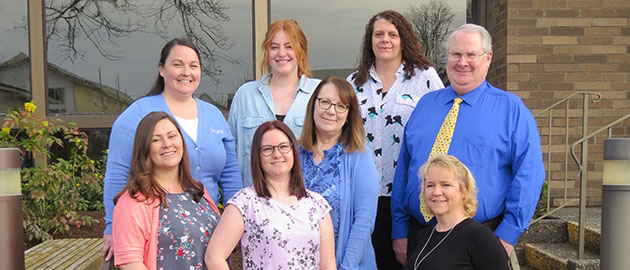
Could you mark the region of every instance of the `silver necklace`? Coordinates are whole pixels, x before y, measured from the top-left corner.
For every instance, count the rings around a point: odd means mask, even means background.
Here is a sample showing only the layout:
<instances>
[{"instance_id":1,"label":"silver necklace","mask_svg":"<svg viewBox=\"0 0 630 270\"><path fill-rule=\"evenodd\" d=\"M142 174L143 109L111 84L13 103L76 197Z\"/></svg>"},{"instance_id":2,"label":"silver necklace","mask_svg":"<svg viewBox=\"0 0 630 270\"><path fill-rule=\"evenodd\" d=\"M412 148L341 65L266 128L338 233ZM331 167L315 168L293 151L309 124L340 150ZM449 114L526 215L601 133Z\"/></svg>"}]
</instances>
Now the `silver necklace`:
<instances>
[{"instance_id":1,"label":"silver necklace","mask_svg":"<svg viewBox=\"0 0 630 270\"><path fill-rule=\"evenodd\" d=\"M464 217L463 219L450 229L446 235L424 256L418 262L418 260L428 244L432 236L435 231L435 225L433 228L429 237L423 246L419 253L414 262L414 270L417 270L420 264L438 247L450 234L457 225L467 217Z\"/></svg>"}]
</instances>

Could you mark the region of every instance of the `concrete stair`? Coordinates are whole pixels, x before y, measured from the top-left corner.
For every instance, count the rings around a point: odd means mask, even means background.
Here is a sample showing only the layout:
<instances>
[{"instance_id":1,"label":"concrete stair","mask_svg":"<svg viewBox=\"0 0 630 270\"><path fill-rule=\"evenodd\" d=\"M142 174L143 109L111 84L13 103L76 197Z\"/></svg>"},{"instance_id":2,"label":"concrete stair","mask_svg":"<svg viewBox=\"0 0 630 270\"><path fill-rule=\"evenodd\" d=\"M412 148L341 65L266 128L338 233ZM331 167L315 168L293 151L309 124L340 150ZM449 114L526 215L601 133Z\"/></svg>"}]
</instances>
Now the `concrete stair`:
<instances>
[{"instance_id":1,"label":"concrete stair","mask_svg":"<svg viewBox=\"0 0 630 270\"><path fill-rule=\"evenodd\" d=\"M583 259L577 260L577 240L578 236L577 209L573 209L569 208L561 211L549 218L532 225L521 237L515 248L515 250L522 270L584 270L599 269L600 224L601 214L601 209L595 208L587 210L587 218L585 230L585 255Z\"/></svg>"}]
</instances>

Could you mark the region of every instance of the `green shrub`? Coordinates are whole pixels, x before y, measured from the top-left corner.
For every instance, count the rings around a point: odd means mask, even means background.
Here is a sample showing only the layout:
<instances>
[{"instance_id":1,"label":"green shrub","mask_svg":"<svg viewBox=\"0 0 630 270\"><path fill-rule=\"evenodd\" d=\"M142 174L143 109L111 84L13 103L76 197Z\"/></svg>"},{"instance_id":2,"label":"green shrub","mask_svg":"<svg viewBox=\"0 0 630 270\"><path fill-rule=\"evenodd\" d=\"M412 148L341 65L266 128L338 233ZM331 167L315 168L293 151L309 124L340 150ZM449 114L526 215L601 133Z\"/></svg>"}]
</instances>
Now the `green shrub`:
<instances>
[{"instance_id":1,"label":"green shrub","mask_svg":"<svg viewBox=\"0 0 630 270\"><path fill-rule=\"evenodd\" d=\"M77 211L102 208L102 171L98 170L101 164L89 158L87 154L88 144L88 138L84 132L80 132L74 123L64 124L62 120L53 118L47 120L41 119L33 114L37 107L31 102L27 102L22 110L9 112L5 117L0 134L0 147L17 147L21 152L22 159L31 158L35 161L35 165L21 168L22 180L23 207L25 239L30 240L48 240L53 233L67 233L72 226L90 225L98 221L92 217L80 215ZM51 151L51 147L59 147L67 153L65 157L55 157Z\"/></svg>"},{"instance_id":2,"label":"green shrub","mask_svg":"<svg viewBox=\"0 0 630 270\"><path fill-rule=\"evenodd\" d=\"M542 187L538 203L537 203L534 215L534 219L542 216L547 213L547 200L549 195L548 192L548 187L547 182L545 182Z\"/></svg>"}]
</instances>

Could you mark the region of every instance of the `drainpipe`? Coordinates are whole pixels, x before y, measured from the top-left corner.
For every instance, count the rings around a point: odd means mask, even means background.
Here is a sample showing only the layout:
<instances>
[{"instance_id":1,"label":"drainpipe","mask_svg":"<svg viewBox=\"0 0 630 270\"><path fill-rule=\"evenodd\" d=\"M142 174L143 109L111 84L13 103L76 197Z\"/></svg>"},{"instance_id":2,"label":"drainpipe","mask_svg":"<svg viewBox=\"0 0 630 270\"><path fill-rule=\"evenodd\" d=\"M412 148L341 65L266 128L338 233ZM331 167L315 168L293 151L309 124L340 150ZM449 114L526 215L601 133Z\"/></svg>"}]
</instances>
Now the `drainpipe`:
<instances>
[{"instance_id":1,"label":"drainpipe","mask_svg":"<svg viewBox=\"0 0 630 270\"><path fill-rule=\"evenodd\" d=\"M630 138L613 138L604 140L604 163L603 172L602 195L601 237L600 248L600 266L602 270L607 270L626 269L630 264L630 256L628 256L628 250L630 250L630 234L628 231L630 227L630 189Z\"/></svg>"},{"instance_id":2,"label":"drainpipe","mask_svg":"<svg viewBox=\"0 0 630 270\"><path fill-rule=\"evenodd\" d=\"M0 269L24 269L24 247L22 202L19 149L15 148L0 148L0 247Z\"/></svg>"}]
</instances>

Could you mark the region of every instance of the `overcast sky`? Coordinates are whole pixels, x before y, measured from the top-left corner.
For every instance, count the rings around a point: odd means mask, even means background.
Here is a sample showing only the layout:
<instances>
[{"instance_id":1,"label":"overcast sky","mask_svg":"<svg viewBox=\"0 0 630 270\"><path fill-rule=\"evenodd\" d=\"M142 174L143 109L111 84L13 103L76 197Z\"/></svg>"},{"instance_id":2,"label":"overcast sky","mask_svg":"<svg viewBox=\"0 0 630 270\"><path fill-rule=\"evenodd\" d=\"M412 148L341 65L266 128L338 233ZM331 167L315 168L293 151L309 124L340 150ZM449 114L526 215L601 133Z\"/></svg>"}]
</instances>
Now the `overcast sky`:
<instances>
[{"instance_id":1,"label":"overcast sky","mask_svg":"<svg viewBox=\"0 0 630 270\"><path fill-rule=\"evenodd\" d=\"M389 9L405 12L411 4L418 5L424 1L412 0L367 1L333 0L304 1L300 0L272 0L271 5L271 21L286 18L295 18L305 33L309 43L309 56L312 69L351 68L355 66L365 25L371 16L382 10ZM134 98L143 95L151 85L157 74L157 64L159 52L165 41L157 36L140 33L135 33L130 36L117 40L117 46L108 46L111 50L121 52L124 58L117 61L110 61L101 56L86 40L79 39L77 43L87 55L73 62L64 59L55 47L49 46L48 56L49 61L69 71L93 81L98 81L98 70L100 66L103 83L116 88L116 77L120 77L120 88ZM227 12L231 20L223 24L224 32L233 40L234 46L225 53L241 61L241 66L220 62L225 74L221 78L221 84L214 86L209 78L204 78L197 94L229 93L234 91L246 79L252 79L252 53L251 0L222 0L223 4L229 8ZM28 53L28 43L26 34L22 31L11 30L26 18L26 1L0 0L0 62L6 61L20 52ZM456 15L452 27L459 26L465 22L466 0L446 0ZM179 36L177 30L173 30L170 38ZM177 29L178 25L173 25L171 29Z\"/></svg>"}]
</instances>

